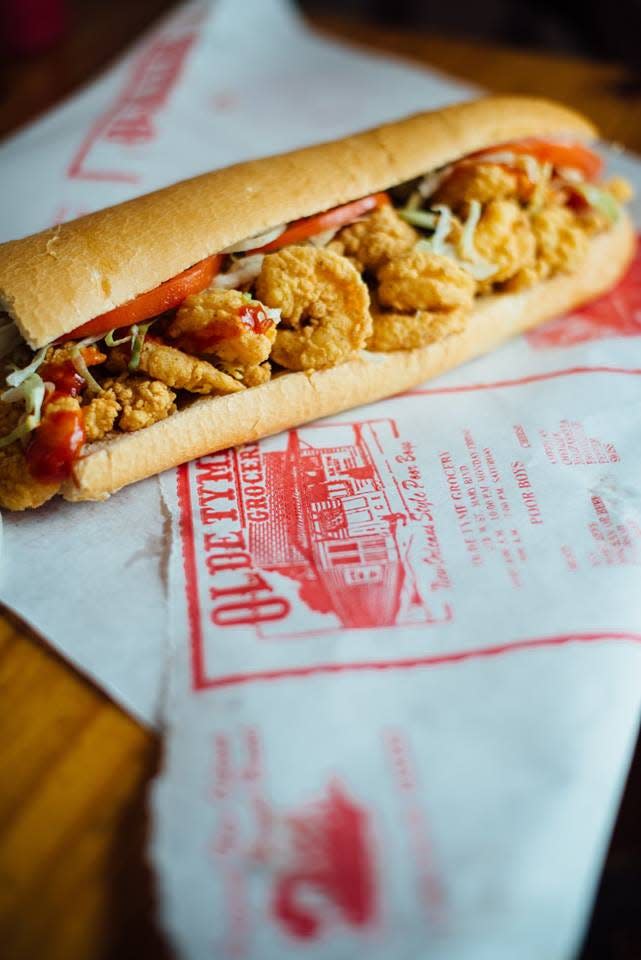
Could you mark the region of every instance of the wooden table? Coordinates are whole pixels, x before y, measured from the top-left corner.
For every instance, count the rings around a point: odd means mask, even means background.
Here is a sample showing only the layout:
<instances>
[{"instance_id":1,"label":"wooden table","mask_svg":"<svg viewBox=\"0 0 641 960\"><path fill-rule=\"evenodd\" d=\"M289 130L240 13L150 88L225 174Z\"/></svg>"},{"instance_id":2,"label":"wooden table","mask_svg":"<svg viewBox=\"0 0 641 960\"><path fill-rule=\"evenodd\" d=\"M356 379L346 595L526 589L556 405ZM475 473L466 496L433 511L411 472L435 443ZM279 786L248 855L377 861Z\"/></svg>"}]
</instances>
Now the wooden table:
<instances>
[{"instance_id":1,"label":"wooden table","mask_svg":"<svg viewBox=\"0 0 641 960\"><path fill-rule=\"evenodd\" d=\"M86 960L97 957L169 958L170 954L153 924L153 886L144 858L146 828L145 794L160 761L159 738L143 729L45 646L41 639L9 613L0 615L0 954L7 960ZM325 18L314 23L321 31L432 65L494 90L545 94L557 97L591 114L607 136L641 152L641 95L626 92L626 72L615 66L360 26ZM61 46L27 63L5 62L3 80L5 99L0 111L0 135L33 118L94 73L139 32L148 20L169 6L167 0L111 0L105 3L78 3L73 30ZM640 887L641 834L636 815L641 799L641 756L638 750L583 960L638 958L641 934L634 922Z\"/></svg>"}]
</instances>

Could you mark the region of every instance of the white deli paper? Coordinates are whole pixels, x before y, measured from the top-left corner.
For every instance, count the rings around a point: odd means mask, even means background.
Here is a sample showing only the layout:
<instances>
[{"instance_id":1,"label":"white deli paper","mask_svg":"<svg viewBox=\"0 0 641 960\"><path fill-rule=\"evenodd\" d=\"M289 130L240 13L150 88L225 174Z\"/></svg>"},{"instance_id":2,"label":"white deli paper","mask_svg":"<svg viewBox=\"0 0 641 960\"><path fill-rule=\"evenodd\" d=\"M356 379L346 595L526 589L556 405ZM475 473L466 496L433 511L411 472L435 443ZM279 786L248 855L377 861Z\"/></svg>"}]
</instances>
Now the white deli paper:
<instances>
[{"instance_id":1,"label":"white deli paper","mask_svg":"<svg viewBox=\"0 0 641 960\"><path fill-rule=\"evenodd\" d=\"M0 148L2 167L0 240L10 239L224 164L344 134L416 110L464 99L470 89L426 70L346 49L306 32L291 8L281 0L245 0L241 10L232 0L186 4L156 28L100 80ZM98 681L118 701L148 724L157 723L167 645L167 602L164 575L169 543L166 515L157 480L151 478L101 505L51 504L29 516L6 515L0 600L17 612L77 666Z\"/></svg>"},{"instance_id":2,"label":"white deli paper","mask_svg":"<svg viewBox=\"0 0 641 960\"><path fill-rule=\"evenodd\" d=\"M188 958L415 958L569 959L579 943L633 744L639 707L641 513L636 482L641 454L635 437L641 369L641 263L625 283L601 302L404 396L215 456L124 491L106 505L53 504L29 516L5 516L4 576L0 597L144 721L155 722L162 707L168 740L166 766L154 792L153 858L158 870L163 922L180 956ZM466 89L429 72L349 50L306 33L284 2L218 2L182 6L100 81L2 147L3 240L224 163L329 137L464 96ZM641 186L639 164L615 154L611 164ZM168 638L172 641L166 701L162 689Z\"/></svg>"},{"instance_id":3,"label":"white deli paper","mask_svg":"<svg viewBox=\"0 0 641 960\"><path fill-rule=\"evenodd\" d=\"M170 571L174 646L167 710L169 729L165 771L156 786L153 852L161 883L163 916L180 956L277 960L289 957L473 960L567 960L578 950L637 730L641 668L641 517L639 419L641 412L641 259L639 255L627 279L610 296L412 392L231 451L211 455L161 478L176 533Z\"/></svg>"}]
</instances>

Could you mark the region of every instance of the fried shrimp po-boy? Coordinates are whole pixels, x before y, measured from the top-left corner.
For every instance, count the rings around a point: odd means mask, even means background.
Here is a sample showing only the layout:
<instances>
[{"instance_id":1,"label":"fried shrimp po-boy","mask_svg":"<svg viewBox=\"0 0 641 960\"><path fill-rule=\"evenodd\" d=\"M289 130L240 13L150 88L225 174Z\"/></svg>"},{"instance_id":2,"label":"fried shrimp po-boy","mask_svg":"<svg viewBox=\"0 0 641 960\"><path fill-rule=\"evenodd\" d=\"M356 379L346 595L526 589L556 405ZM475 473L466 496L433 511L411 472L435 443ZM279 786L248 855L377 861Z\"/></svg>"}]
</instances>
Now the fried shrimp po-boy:
<instances>
[{"instance_id":1,"label":"fried shrimp po-boy","mask_svg":"<svg viewBox=\"0 0 641 960\"><path fill-rule=\"evenodd\" d=\"M613 287L632 255L633 231L623 208L631 190L623 179L605 176L590 122L561 106L527 98L490 98L412 117L337 141L207 174L0 247L0 507L17 510L38 506L59 492L68 500L103 499L123 486L188 460L406 389Z\"/></svg>"}]
</instances>

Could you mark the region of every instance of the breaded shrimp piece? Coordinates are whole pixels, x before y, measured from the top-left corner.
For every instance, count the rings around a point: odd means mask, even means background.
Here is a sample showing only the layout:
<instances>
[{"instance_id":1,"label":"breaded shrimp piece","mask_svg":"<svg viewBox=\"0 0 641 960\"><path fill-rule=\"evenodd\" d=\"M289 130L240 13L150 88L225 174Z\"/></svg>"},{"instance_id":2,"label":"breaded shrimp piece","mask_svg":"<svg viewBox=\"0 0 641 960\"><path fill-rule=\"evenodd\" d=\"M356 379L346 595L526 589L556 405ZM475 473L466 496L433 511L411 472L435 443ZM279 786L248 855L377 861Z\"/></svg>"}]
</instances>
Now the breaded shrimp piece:
<instances>
[{"instance_id":1,"label":"breaded shrimp piece","mask_svg":"<svg viewBox=\"0 0 641 960\"><path fill-rule=\"evenodd\" d=\"M390 204L378 208L365 218L342 229L328 248L351 259L360 271L376 269L388 260L395 258L413 247L419 238L419 234L399 216Z\"/></svg>"},{"instance_id":2,"label":"breaded shrimp piece","mask_svg":"<svg viewBox=\"0 0 641 960\"><path fill-rule=\"evenodd\" d=\"M476 284L472 276L447 257L421 250L414 250L386 264L378 272L378 301L373 310L373 334L368 344L370 350L381 352L417 348L462 330L472 308Z\"/></svg>"},{"instance_id":3,"label":"breaded shrimp piece","mask_svg":"<svg viewBox=\"0 0 641 960\"><path fill-rule=\"evenodd\" d=\"M0 450L0 508L19 511L40 506L56 494L59 488L59 484L42 483L34 479L30 474L22 445L19 440ZM6 436L14 430L23 412L22 404L11 404L0 402L0 437Z\"/></svg>"},{"instance_id":4,"label":"breaded shrimp piece","mask_svg":"<svg viewBox=\"0 0 641 960\"><path fill-rule=\"evenodd\" d=\"M415 349L455 333L463 332L468 314L465 310L453 310L441 313L418 310L412 314L402 314L391 312L380 312L373 310L373 332L367 348L375 352L384 352Z\"/></svg>"},{"instance_id":5,"label":"breaded shrimp piece","mask_svg":"<svg viewBox=\"0 0 641 960\"><path fill-rule=\"evenodd\" d=\"M228 374L236 379L241 381L247 387L257 386L267 382L271 379L271 366L268 361L259 365L254 365L242 368L236 367L229 364L221 364L221 368Z\"/></svg>"},{"instance_id":6,"label":"breaded shrimp piece","mask_svg":"<svg viewBox=\"0 0 641 960\"><path fill-rule=\"evenodd\" d=\"M132 432L149 426L167 417L175 411L175 393L164 382L131 375L124 374L116 379L105 381L105 393L114 399L119 409L118 428L125 432Z\"/></svg>"},{"instance_id":7,"label":"breaded shrimp piece","mask_svg":"<svg viewBox=\"0 0 641 960\"><path fill-rule=\"evenodd\" d=\"M77 346L76 342L71 341L60 346L54 346L50 347L45 356L45 363L50 364L62 364L73 360ZM82 354L88 366L92 366L104 362L107 358L106 354L100 351L96 343L82 348Z\"/></svg>"},{"instance_id":8,"label":"breaded shrimp piece","mask_svg":"<svg viewBox=\"0 0 641 960\"><path fill-rule=\"evenodd\" d=\"M458 211L466 207L470 201L476 200L483 205L493 200L510 199L517 199L519 191L519 178L515 173L497 164L485 163L466 163L458 164L449 176L445 179L431 199L429 203L446 205Z\"/></svg>"},{"instance_id":9,"label":"breaded shrimp piece","mask_svg":"<svg viewBox=\"0 0 641 960\"><path fill-rule=\"evenodd\" d=\"M169 337L177 340L177 346L194 353L214 356L226 363L241 367L255 366L264 362L269 356L276 333L275 321L268 316L262 303L236 290L214 289L188 297L182 304L168 330Z\"/></svg>"},{"instance_id":10,"label":"breaded shrimp piece","mask_svg":"<svg viewBox=\"0 0 641 960\"><path fill-rule=\"evenodd\" d=\"M83 409L85 434L87 443L103 439L113 428L121 408L112 390L104 390L102 394L93 398Z\"/></svg>"},{"instance_id":11,"label":"breaded shrimp piece","mask_svg":"<svg viewBox=\"0 0 641 960\"><path fill-rule=\"evenodd\" d=\"M163 383L170 387L200 394L225 394L238 392L244 389L243 385L211 364L174 348L147 337L141 351L138 370ZM129 352L119 347L111 351L108 366L112 369L123 371L127 369L129 361Z\"/></svg>"},{"instance_id":12,"label":"breaded shrimp piece","mask_svg":"<svg viewBox=\"0 0 641 960\"><path fill-rule=\"evenodd\" d=\"M271 379L271 366L268 362L258 365L249 367L244 370L243 381L247 387L262 385Z\"/></svg>"},{"instance_id":13,"label":"breaded shrimp piece","mask_svg":"<svg viewBox=\"0 0 641 960\"><path fill-rule=\"evenodd\" d=\"M378 299L383 306L402 312L424 310L444 313L456 309L467 310L471 308L477 283L470 274L447 257L424 250L415 249L385 264L378 271Z\"/></svg>"},{"instance_id":14,"label":"breaded shrimp piece","mask_svg":"<svg viewBox=\"0 0 641 960\"><path fill-rule=\"evenodd\" d=\"M587 253L589 241L588 234L581 226L581 220L573 211L565 207L556 206L544 208L532 214L530 218L531 227L535 242L535 258L531 264L512 278L506 288L511 291L522 289L558 273L570 273L576 269Z\"/></svg>"},{"instance_id":15,"label":"breaded shrimp piece","mask_svg":"<svg viewBox=\"0 0 641 960\"><path fill-rule=\"evenodd\" d=\"M364 346L372 328L369 306L369 292L356 269L347 258L332 251L311 246L291 246L266 256L256 286L256 295L264 304L281 310L282 315L271 357L280 365L291 370L317 369L334 366L348 359Z\"/></svg>"},{"instance_id":16,"label":"breaded shrimp piece","mask_svg":"<svg viewBox=\"0 0 641 960\"><path fill-rule=\"evenodd\" d=\"M548 276L561 272L573 272L587 253L588 241L578 219L572 210L562 207L543 208L531 217L532 228L536 242L536 259L541 268L541 276Z\"/></svg>"},{"instance_id":17,"label":"breaded shrimp piece","mask_svg":"<svg viewBox=\"0 0 641 960\"><path fill-rule=\"evenodd\" d=\"M528 219L517 203L507 200L492 200L484 208L474 235L474 247L483 259L497 268L484 285L486 290L496 283L505 281L534 262L536 241Z\"/></svg>"}]
</instances>

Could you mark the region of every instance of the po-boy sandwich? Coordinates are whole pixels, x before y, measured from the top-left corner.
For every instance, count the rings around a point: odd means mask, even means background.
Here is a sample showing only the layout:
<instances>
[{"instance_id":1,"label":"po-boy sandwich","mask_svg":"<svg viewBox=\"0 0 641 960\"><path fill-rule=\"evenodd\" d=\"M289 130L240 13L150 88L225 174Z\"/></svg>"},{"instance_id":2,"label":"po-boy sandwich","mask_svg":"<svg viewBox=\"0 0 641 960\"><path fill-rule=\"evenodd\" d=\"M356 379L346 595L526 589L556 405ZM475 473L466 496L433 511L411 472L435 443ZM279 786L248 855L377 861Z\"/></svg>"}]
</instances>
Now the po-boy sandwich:
<instances>
[{"instance_id":1,"label":"po-boy sandwich","mask_svg":"<svg viewBox=\"0 0 641 960\"><path fill-rule=\"evenodd\" d=\"M621 178L603 180L602 161L589 144L596 132L588 120L561 106L530 98L489 98L401 120L345 139L221 169L0 247L0 506L15 510L36 507L60 492L67 500L101 500L120 488L185 461L405 390L611 288L621 276L633 252L633 230L622 208L631 190Z\"/></svg>"}]
</instances>

